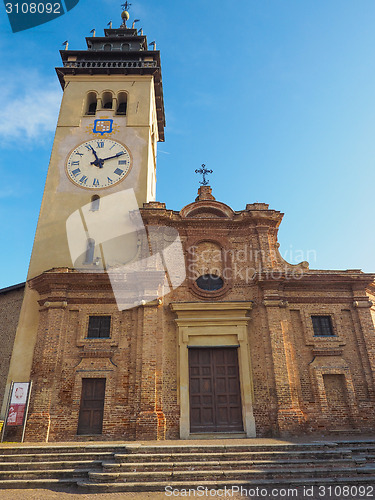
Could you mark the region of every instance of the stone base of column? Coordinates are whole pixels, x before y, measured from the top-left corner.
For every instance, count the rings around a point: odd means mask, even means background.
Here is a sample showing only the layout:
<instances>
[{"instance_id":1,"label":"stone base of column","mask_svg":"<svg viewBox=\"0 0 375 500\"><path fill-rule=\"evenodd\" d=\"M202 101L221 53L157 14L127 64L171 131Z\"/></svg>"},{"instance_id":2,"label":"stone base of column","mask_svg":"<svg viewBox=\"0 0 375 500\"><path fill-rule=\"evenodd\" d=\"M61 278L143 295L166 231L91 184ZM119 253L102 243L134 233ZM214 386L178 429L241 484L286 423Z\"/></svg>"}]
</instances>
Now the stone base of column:
<instances>
[{"instance_id":1,"label":"stone base of column","mask_svg":"<svg viewBox=\"0 0 375 500\"><path fill-rule=\"evenodd\" d=\"M291 435L303 433L307 431L307 423L305 414L299 409L289 408L291 409L282 409L278 411L278 425L280 434L285 435Z\"/></svg>"},{"instance_id":2,"label":"stone base of column","mask_svg":"<svg viewBox=\"0 0 375 500\"><path fill-rule=\"evenodd\" d=\"M158 435L157 439L160 440L165 440L166 428L166 419L164 413L161 411L157 411L158 421Z\"/></svg>"},{"instance_id":3,"label":"stone base of column","mask_svg":"<svg viewBox=\"0 0 375 500\"><path fill-rule=\"evenodd\" d=\"M48 442L50 427L51 423L50 414L46 412L42 412L38 413L33 413L28 417L27 422L25 436L24 441L31 442Z\"/></svg>"},{"instance_id":4,"label":"stone base of column","mask_svg":"<svg viewBox=\"0 0 375 500\"><path fill-rule=\"evenodd\" d=\"M157 440L163 438L159 438L159 419L160 421L159 413L163 412L150 411L146 411L140 413L137 418L136 425L136 440Z\"/></svg>"}]
</instances>

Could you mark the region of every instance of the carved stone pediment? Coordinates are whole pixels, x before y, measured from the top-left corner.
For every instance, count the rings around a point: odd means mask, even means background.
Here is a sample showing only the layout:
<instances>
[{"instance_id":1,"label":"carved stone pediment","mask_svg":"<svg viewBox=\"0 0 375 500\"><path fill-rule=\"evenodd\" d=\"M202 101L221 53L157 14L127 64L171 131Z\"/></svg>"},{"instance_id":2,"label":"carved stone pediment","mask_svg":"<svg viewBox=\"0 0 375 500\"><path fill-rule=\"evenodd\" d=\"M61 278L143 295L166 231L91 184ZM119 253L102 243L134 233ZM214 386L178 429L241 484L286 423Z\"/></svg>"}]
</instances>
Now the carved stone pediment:
<instances>
[{"instance_id":1,"label":"carved stone pediment","mask_svg":"<svg viewBox=\"0 0 375 500\"><path fill-rule=\"evenodd\" d=\"M223 203L211 200L201 201L189 204L183 208L180 212L180 216L183 218L211 218L209 219L218 218L233 218L234 214L233 210L228 206Z\"/></svg>"}]
</instances>

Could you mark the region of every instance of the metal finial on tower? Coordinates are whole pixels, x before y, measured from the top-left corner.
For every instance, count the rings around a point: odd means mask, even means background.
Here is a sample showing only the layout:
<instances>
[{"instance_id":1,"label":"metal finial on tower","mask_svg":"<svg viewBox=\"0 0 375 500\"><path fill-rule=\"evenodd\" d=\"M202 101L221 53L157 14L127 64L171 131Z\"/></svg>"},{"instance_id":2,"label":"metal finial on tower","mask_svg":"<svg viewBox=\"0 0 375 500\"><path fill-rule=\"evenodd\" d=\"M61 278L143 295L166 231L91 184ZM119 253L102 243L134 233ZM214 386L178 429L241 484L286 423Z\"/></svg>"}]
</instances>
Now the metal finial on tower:
<instances>
[{"instance_id":1,"label":"metal finial on tower","mask_svg":"<svg viewBox=\"0 0 375 500\"><path fill-rule=\"evenodd\" d=\"M129 19L129 17L130 17L128 12L126 9L130 7L132 5L127 2L124 2L126 3L121 5L123 8L124 9L121 14L122 22L121 28L126 28L126 23Z\"/></svg>"},{"instance_id":2,"label":"metal finial on tower","mask_svg":"<svg viewBox=\"0 0 375 500\"><path fill-rule=\"evenodd\" d=\"M135 23L139 22L140 20L139 19L135 19L132 24L132 29L136 28L135 27Z\"/></svg>"},{"instance_id":3,"label":"metal finial on tower","mask_svg":"<svg viewBox=\"0 0 375 500\"><path fill-rule=\"evenodd\" d=\"M140 28L137 33L139 34L137 35L143 35L143 28Z\"/></svg>"},{"instance_id":4,"label":"metal finial on tower","mask_svg":"<svg viewBox=\"0 0 375 500\"><path fill-rule=\"evenodd\" d=\"M106 25L109 26L109 29L112 29L112 20Z\"/></svg>"},{"instance_id":5,"label":"metal finial on tower","mask_svg":"<svg viewBox=\"0 0 375 500\"><path fill-rule=\"evenodd\" d=\"M202 164L200 169L196 169L195 172L203 175L203 181L199 181L199 183L203 186L204 186L208 185L208 181L205 176L209 173L213 173L213 170L206 169L206 168L205 164Z\"/></svg>"},{"instance_id":6,"label":"metal finial on tower","mask_svg":"<svg viewBox=\"0 0 375 500\"><path fill-rule=\"evenodd\" d=\"M96 36L96 32L95 28L91 30L90 33L92 33L92 36L95 37Z\"/></svg>"},{"instance_id":7,"label":"metal finial on tower","mask_svg":"<svg viewBox=\"0 0 375 500\"><path fill-rule=\"evenodd\" d=\"M152 44L153 48L154 52L156 49L156 42L154 41L148 44L151 46Z\"/></svg>"},{"instance_id":8,"label":"metal finial on tower","mask_svg":"<svg viewBox=\"0 0 375 500\"><path fill-rule=\"evenodd\" d=\"M64 41L62 45L66 47L65 48L64 50L68 50L68 40Z\"/></svg>"}]
</instances>

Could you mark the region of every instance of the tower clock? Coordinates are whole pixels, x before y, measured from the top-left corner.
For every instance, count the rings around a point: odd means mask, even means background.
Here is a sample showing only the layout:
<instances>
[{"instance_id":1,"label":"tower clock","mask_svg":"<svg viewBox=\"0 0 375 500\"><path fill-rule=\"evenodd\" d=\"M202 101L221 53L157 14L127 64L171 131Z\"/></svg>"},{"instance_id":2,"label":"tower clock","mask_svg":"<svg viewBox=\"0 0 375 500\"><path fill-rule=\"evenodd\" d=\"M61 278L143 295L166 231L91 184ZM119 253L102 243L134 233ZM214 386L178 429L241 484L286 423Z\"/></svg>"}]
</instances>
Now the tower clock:
<instances>
[{"instance_id":1,"label":"tower clock","mask_svg":"<svg viewBox=\"0 0 375 500\"><path fill-rule=\"evenodd\" d=\"M131 158L130 153L126 146L114 140L104 138L87 141L77 146L69 155L66 164L66 172L70 180L76 185L88 189L93 189L97 190L105 188L111 187L123 180L129 172L131 167Z\"/></svg>"}]
</instances>

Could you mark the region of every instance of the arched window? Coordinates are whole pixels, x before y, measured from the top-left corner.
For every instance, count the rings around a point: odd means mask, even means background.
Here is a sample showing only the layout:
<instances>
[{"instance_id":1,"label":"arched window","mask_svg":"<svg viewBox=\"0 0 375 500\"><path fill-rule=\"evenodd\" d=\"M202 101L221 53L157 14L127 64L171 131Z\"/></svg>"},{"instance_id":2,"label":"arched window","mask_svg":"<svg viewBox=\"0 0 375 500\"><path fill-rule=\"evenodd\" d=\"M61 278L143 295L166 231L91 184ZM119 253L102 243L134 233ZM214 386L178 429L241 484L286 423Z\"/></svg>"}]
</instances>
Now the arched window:
<instances>
[{"instance_id":1,"label":"arched window","mask_svg":"<svg viewBox=\"0 0 375 500\"><path fill-rule=\"evenodd\" d=\"M127 96L126 92L120 92L118 96L118 105L117 109L116 114L122 115L126 115L127 107Z\"/></svg>"},{"instance_id":2,"label":"arched window","mask_svg":"<svg viewBox=\"0 0 375 500\"><path fill-rule=\"evenodd\" d=\"M223 279L219 277L219 276L211 274L207 274L199 277L196 281L197 286L201 289L207 291L213 291L221 289L224 285Z\"/></svg>"},{"instance_id":3,"label":"arched window","mask_svg":"<svg viewBox=\"0 0 375 500\"><path fill-rule=\"evenodd\" d=\"M111 51L112 49L112 45L109 43L104 44L104 48L103 46L104 51Z\"/></svg>"},{"instance_id":4,"label":"arched window","mask_svg":"<svg viewBox=\"0 0 375 500\"><path fill-rule=\"evenodd\" d=\"M89 115L94 115L96 114L97 102L97 97L95 93L94 92L90 92L87 97L86 108L86 114Z\"/></svg>"},{"instance_id":5,"label":"arched window","mask_svg":"<svg viewBox=\"0 0 375 500\"><path fill-rule=\"evenodd\" d=\"M102 108L105 109L112 109L112 94L109 92L105 92L102 97Z\"/></svg>"},{"instance_id":6,"label":"arched window","mask_svg":"<svg viewBox=\"0 0 375 500\"><path fill-rule=\"evenodd\" d=\"M86 256L84 264L93 264L95 245L95 240L90 238L87 241L87 243Z\"/></svg>"},{"instance_id":7,"label":"arched window","mask_svg":"<svg viewBox=\"0 0 375 500\"><path fill-rule=\"evenodd\" d=\"M91 199L91 206L90 211L98 211L100 206L100 196L96 195L93 195Z\"/></svg>"}]
</instances>

